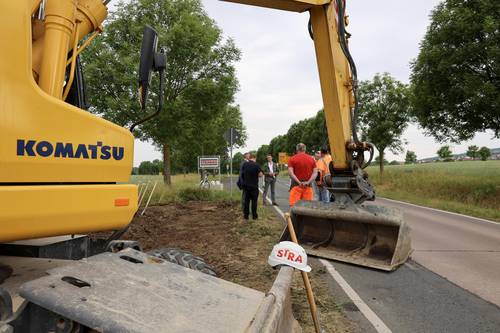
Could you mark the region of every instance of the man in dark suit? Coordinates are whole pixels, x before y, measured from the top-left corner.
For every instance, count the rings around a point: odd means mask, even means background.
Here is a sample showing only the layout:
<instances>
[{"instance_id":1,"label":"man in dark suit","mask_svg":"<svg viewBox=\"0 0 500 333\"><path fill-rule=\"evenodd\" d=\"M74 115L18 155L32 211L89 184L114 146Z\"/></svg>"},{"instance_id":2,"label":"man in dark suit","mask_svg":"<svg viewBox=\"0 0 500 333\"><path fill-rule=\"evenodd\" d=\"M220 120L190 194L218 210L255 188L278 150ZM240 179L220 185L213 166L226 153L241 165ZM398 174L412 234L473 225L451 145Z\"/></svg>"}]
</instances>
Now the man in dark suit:
<instances>
[{"instance_id":1,"label":"man in dark suit","mask_svg":"<svg viewBox=\"0 0 500 333\"><path fill-rule=\"evenodd\" d=\"M251 203L252 217L255 221L258 217L257 210L257 202L259 194L258 183L259 185L259 177L263 174L261 169L259 165L255 162L256 159L255 154L251 153L249 155L249 160L243 164L241 170L240 174L241 182L243 193L243 207L244 219L248 220L250 211L250 205Z\"/></svg>"},{"instance_id":2,"label":"man in dark suit","mask_svg":"<svg viewBox=\"0 0 500 333\"><path fill-rule=\"evenodd\" d=\"M241 198L242 205L242 209L244 208L243 203L244 205L244 192L242 186L242 180L241 178L243 165L247 162L249 161L249 160L250 153L248 152L245 153L244 154L244 159L241 163L240 165L239 174L237 182L237 186L241 191L242 189L242 200Z\"/></svg>"},{"instance_id":3,"label":"man in dark suit","mask_svg":"<svg viewBox=\"0 0 500 333\"><path fill-rule=\"evenodd\" d=\"M271 188L271 201L273 205L277 205L275 198L275 185L277 177L279 173L278 166L277 164L273 162L271 153L266 156L267 162L263 165L264 180L263 205L266 205L266 199L269 187Z\"/></svg>"}]
</instances>

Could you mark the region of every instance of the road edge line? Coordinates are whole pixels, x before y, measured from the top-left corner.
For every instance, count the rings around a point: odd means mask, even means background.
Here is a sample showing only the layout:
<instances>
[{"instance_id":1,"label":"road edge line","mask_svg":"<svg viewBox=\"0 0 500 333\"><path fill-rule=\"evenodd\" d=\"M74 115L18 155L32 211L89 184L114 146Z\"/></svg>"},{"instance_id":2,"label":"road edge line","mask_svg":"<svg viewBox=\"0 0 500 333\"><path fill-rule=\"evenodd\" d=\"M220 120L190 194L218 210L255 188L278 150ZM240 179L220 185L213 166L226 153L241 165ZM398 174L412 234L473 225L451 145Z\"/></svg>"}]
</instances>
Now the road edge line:
<instances>
[{"instance_id":1,"label":"road edge line","mask_svg":"<svg viewBox=\"0 0 500 333\"><path fill-rule=\"evenodd\" d=\"M375 313L361 298L351 286L347 282L333 266L332 264L324 259L318 259L324 265L328 272L332 277L339 285L356 306L369 322L370 322L377 332L382 333L393 333L385 324Z\"/></svg>"},{"instance_id":2,"label":"road edge line","mask_svg":"<svg viewBox=\"0 0 500 333\"><path fill-rule=\"evenodd\" d=\"M274 208L279 215L284 219L284 214L278 206L272 205L272 202L266 195L265 199L270 205L270 206ZM263 192L262 188L259 187L259 190L263 197Z\"/></svg>"},{"instance_id":3,"label":"road edge line","mask_svg":"<svg viewBox=\"0 0 500 333\"><path fill-rule=\"evenodd\" d=\"M423 206L415 204L397 200L381 197L379 198L385 200L392 202L403 204L415 207L422 208L438 212L445 213L449 214L463 217L468 218L482 222L484 222L492 224L500 225L500 222L497 222L485 219L467 215L454 212L447 211L435 208Z\"/></svg>"},{"instance_id":4,"label":"road edge line","mask_svg":"<svg viewBox=\"0 0 500 333\"><path fill-rule=\"evenodd\" d=\"M375 329L379 333L393 333L385 324L375 313L361 298L356 292L340 274L333 266L332 264L324 259L319 259L320 263L326 268L328 272L337 283L365 317ZM284 219L284 214L282 210L277 206L272 206L280 216ZM264 197L267 202L272 203L268 197ZM263 190L259 187L259 191L263 194Z\"/></svg>"}]
</instances>

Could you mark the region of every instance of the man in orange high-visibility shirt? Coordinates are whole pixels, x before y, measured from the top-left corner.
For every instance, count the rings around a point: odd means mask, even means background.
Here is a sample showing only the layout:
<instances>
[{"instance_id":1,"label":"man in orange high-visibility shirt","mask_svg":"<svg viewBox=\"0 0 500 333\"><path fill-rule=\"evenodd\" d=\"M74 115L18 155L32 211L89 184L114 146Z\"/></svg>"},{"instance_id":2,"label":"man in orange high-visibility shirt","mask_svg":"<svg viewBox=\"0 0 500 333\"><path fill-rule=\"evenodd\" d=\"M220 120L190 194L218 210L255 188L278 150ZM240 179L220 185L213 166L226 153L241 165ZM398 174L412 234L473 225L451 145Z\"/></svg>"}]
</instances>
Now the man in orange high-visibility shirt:
<instances>
[{"instance_id":1,"label":"man in orange high-visibility shirt","mask_svg":"<svg viewBox=\"0 0 500 333\"><path fill-rule=\"evenodd\" d=\"M332 158L330 154L329 154L327 149L323 148L320 151L321 157L325 163L328 169L328 173L330 173L329 170L330 162L332 162Z\"/></svg>"},{"instance_id":2,"label":"man in orange high-visibility shirt","mask_svg":"<svg viewBox=\"0 0 500 333\"><path fill-rule=\"evenodd\" d=\"M330 194L328 190L324 181L324 176L330 173L328 168L327 163L321 156L322 155L319 151L315 153L316 167L318 171L318 175L315 180L316 190L316 200L327 203L330 202Z\"/></svg>"},{"instance_id":3,"label":"man in orange high-visibility shirt","mask_svg":"<svg viewBox=\"0 0 500 333\"><path fill-rule=\"evenodd\" d=\"M290 207L292 207L300 200L313 200L313 192L311 184L316 178L317 174L316 163L313 157L307 154L305 144L299 143L296 147L296 154L290 158L288 165L288 169L291 180L291 186L289 199Z\"/></svg>"}]
</instances>

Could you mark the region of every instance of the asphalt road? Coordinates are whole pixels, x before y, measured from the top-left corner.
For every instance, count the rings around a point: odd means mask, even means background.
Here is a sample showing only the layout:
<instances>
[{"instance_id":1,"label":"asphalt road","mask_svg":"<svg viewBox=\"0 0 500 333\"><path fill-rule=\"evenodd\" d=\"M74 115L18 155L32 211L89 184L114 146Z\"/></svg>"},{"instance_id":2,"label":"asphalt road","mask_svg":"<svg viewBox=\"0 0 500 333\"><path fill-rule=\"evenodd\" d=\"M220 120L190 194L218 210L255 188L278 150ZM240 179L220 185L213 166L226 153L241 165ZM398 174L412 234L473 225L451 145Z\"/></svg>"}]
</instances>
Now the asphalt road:
<instances>
[{"instance_id":1,"label":"asphalt road","mask_svg":"<svg viewBox=\"0 0 500 333\"><path fill-rule=\"evenodd\" d=\"M461 215L430 209L424 209L420 207L383 199L377 199L376 204L398 208L404 211L405 219L411 228L412 245L414 250L412 257L418 263L463 288L468 290L486 300L500 306L500 223L490 222Z\"/></svg>"},{"instance_id":2,"label":"asphalt road","mask_svg":"<svg viewBox=\"0 0 500 333\"><path fill-rule=\"evenodd\" d=\"M500 332L500 291L500 225L480 221L476 219L380 199L375 204L394 206L404 209L405 220L411 227L412 246L415 250L411 260L394 272L388 273L332 261L334 267L375 313L393 332ZM349 317L359 326L361 332L374 332L373 327L359 311L333 278L331 284L333 295ZM277 185L277 199L281 210L285 212L289 209L288 200L288 182L281 179Z\"/></svg>"}]
</instances>

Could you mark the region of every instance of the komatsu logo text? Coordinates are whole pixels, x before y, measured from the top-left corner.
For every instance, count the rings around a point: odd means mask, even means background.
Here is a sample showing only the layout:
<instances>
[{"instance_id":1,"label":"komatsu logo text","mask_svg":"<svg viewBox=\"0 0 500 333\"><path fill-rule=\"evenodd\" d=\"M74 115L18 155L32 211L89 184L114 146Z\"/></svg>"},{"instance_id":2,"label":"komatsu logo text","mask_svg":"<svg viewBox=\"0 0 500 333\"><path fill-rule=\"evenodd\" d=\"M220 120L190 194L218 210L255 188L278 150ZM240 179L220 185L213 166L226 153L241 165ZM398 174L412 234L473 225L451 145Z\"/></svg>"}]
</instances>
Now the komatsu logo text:
<instances>
[{"instance_id":1,"label":"komatsu logo text","mask_svg":"<svg viewBox=\"0 0 500 333\"><path fill-rule=\"evenodd\" d=\"M124 147L119 147L104 145L99 141L95 144L76 144L59 142L53 143L46 141L27 140L19 139L17 141L17 156L36 156L45 157L68 158L96 159L107 160L111 159L118 160L122 160L124 156Z\"/></svg>"}]
</instances>

